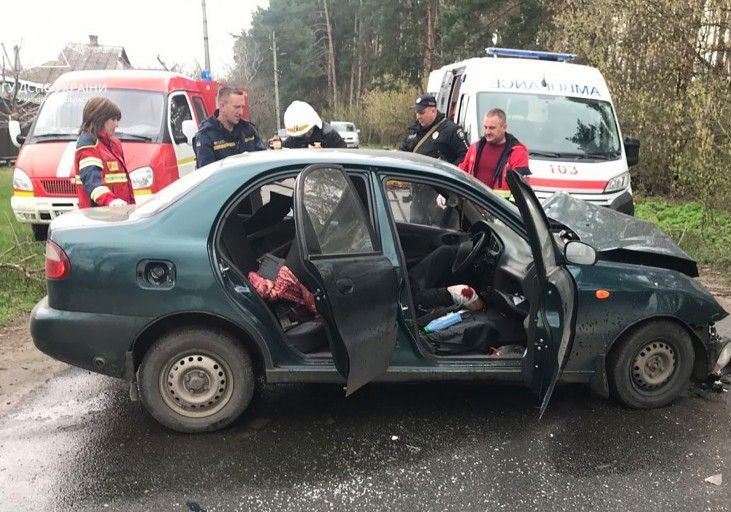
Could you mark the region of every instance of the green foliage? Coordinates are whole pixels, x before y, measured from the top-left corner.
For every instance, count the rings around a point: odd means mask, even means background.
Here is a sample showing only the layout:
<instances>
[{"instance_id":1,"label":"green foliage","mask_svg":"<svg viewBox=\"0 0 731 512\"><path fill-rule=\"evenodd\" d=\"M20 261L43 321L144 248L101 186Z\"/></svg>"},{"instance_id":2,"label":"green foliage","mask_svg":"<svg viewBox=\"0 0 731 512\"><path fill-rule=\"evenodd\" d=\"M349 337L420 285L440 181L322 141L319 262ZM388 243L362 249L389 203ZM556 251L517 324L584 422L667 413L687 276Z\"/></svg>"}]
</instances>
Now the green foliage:
<instances>
[{"instance_id":1,"label":"green foliage","mask_svg":"<svg viewBox=\"0 0 731 512\"><path fill-rule=\"evenodd\" d=\"M678 245L700 264L706 264L718 267L731 265L731 216L727 211L709 209L699 202L675 202L662 199L642 199L637 201L636 210L636 217L653 223L674 239Z\"/></svg>"},{"instance_id":2,"label":"green foliage","mask_svg":"<svg viewBox=\"0 0 731 512\"><path fill-rule=\"evenodd\" d=\"M344 120L354 122L361 131L360 136L363 143L381 147L395 148L399 146L406 133L406 129L414 120L413 104L415 99L420 93L419 89L404 83L391 85L387 90L370 90L362 98L360 106L349 107L345 105L335 109L328 109L323 112L323 119L330 120Z\"/></svg>"},{"instance_id":3,"label":"green foliage","mask_svg":"<svg viewBox=\"0 0 731 512\"><path fill-rule=\"evenodd\" d=\"M43 244L33 242L31 231L29 227L16 222L10 206L10 197L12 193L12 171L8 168L0 168L0 265L5 264L19 265L30 270L39 270L43 268ZM0 325L16 318L20 312L29 311L33 306L45 293L45 282L28 279L20 270L9 268L0 268Z\"/></svg>"},{"instance_id":4,"label":"green foliage","mask_svg":"<svg viewBox=\"0 0 731 512\"><path fill-rule=\"evenodd\" d=\"M544 0L552 20L539 36L546 46L578 53L581 61L598 67L607 79L624 133L639 138L642 144L640 162L632 171L634 187L649 195L659 194L699 200L708 206L729 208L731 196L728 168L731 163L731 107L730 42L722 27L728 27L731 17L728 0L658 0L651 3L641 0Z\"/></svg>"},{"instance_id":5,"label":"green foliage","mask_svg":"<svg viewBox=\"0 0 731 512\"><path fill-rule=\"evenodd\" d=\"M537 0L463 0L454 2L442 1L439 19L439 49L441 65L468 58L484 55L484 49L490 46L529 49L542 49L537 47L537 34L546 17L542 3Z\"/></svg>"}]
</instances>

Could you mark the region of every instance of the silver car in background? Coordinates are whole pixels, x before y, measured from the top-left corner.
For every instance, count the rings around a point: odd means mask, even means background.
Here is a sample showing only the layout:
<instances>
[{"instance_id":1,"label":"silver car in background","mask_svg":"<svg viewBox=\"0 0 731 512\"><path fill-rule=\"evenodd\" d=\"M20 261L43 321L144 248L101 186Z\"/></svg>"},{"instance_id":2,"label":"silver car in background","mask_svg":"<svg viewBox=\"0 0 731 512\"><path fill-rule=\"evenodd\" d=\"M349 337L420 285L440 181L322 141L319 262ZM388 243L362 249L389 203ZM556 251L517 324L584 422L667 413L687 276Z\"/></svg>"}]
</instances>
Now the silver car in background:
<instances>
[{"instance_id":1,"label":"silver car in background","mask_svg":"<svg viewBox=\"0 0 731 512\"><path fill-rule=\"evenodd\" d=\"M332 121L330 124L346 142L348 148L359 148L359 135L360 131L352 122L338 121Z\"/></svg>"}]
</instances>

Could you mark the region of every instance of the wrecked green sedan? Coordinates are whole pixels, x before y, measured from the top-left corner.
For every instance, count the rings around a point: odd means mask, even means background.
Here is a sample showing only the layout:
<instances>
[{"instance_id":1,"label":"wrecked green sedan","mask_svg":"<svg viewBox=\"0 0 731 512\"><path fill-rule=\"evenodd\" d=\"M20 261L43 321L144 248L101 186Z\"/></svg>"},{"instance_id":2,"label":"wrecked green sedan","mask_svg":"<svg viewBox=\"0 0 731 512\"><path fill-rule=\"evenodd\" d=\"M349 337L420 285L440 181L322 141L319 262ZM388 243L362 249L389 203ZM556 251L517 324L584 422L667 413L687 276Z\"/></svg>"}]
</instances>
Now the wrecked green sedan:
<instances>
[{"instance_id":1,"label":"wrecked green sedan","mask_svg":"<svg viewBox=\"0 0 731 512\"><path fill-rule=\"evenodd\" d=\"M696 279L697 265L658 230L630 217L558 194L542 205L521 177L511 172L508 179L515 206L454 166L417 155L379 151L293 150L247 154L219 161L182 178L140 206L78 210L53 220L46 248L48 294L32 312L31 329L36 347L53 357L89 370L129 380L132 399L139 397L150 414L170 429L185 432L213 431L229 425L248 407L258 376L267 382L343 382L348 395L372 381L489 380L523 384L535 392L544 412L557 381L585 383L601 395L635 408L661 407L674 400L691 378L702 379L728 362L731 345L715 333L714 323L728 315ZM456 284L478 295L449 305L435 300Z\"/></svg>"}]
</instances>

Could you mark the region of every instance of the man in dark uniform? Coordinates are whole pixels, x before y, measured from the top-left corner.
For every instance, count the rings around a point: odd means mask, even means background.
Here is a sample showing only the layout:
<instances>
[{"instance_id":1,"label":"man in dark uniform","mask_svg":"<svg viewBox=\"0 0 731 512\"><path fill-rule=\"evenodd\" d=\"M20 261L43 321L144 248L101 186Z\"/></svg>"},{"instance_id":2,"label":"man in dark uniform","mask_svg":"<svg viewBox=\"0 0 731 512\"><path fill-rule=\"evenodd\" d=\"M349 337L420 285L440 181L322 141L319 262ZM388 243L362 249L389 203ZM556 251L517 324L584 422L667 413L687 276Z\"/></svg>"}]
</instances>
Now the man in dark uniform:
<instances>
[{"instance_id":1,"label":"man in dark uniform","mask_svg":"<svg viewBox=\"0 0 731 512\"><path fill-rule=\"evenodd\" d=\"M224 86L219 89L217 96L217 102L218 108L213 115L202 122L193 140L193 144L196 155L196 164L198 168L229 156L245 152L265 150L266 148L258 134L254 124L242 118L245 100L243 90Z\"/></svg>"},{"instance_id":2,"label":"man in dark uniform","mask_svg":"<svg viewBox=\"0 0 731 512\"><path fill-rule=\"evenodd\" d=\"M416 122L409 127L405 138L399 149L403 151L418 153L459 165L467 153L468 145L463 129L437 110L437 103L433 95L425 94L418 97L414 105ZM412 189L412 202L409 221L428 225L437 224L443 224L449 216L437 204L437 195L432 187L414 185Z\"/></svg>"},{"instance_id":3,"label":"man in dark uniform","mask_svg":"<svg viewBox=\"0 0 731 512\"><path fill-rule=\"evenodd\" d=\"M416 99L414 108L417 121L408 128L406 137L400 147L402 151L418 153L447 161L455 165L459 165L465 157L468 147L464 132L461 127L449 119L442 113L438 112L436 100L433 95L425 94Z\"/></svg>"}]
</instances>

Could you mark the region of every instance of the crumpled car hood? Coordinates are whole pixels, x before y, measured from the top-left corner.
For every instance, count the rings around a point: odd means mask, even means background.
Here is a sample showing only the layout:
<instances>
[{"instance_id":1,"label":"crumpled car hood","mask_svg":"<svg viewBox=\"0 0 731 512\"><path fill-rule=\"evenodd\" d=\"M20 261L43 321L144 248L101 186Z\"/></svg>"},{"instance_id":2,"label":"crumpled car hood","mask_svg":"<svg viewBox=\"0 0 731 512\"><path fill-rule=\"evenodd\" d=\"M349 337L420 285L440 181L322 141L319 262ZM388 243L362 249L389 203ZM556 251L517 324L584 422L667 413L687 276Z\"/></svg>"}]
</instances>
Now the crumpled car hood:
<instances>
[{"instance_id":1,"label":"crumpled car hood","mask_svg":"<svg viewBox=\"0 0 731 512\"><path fill-rule=\"evenodd\" d=\"M569 228L584 242L594 247L600 259L668 268L682 272L692 277L698 277L697 263L687 254L668 236L653 224L616 211L577 199L564 192L557 192L542 203L547 216Z\"/></svg>"}]
</instances>

